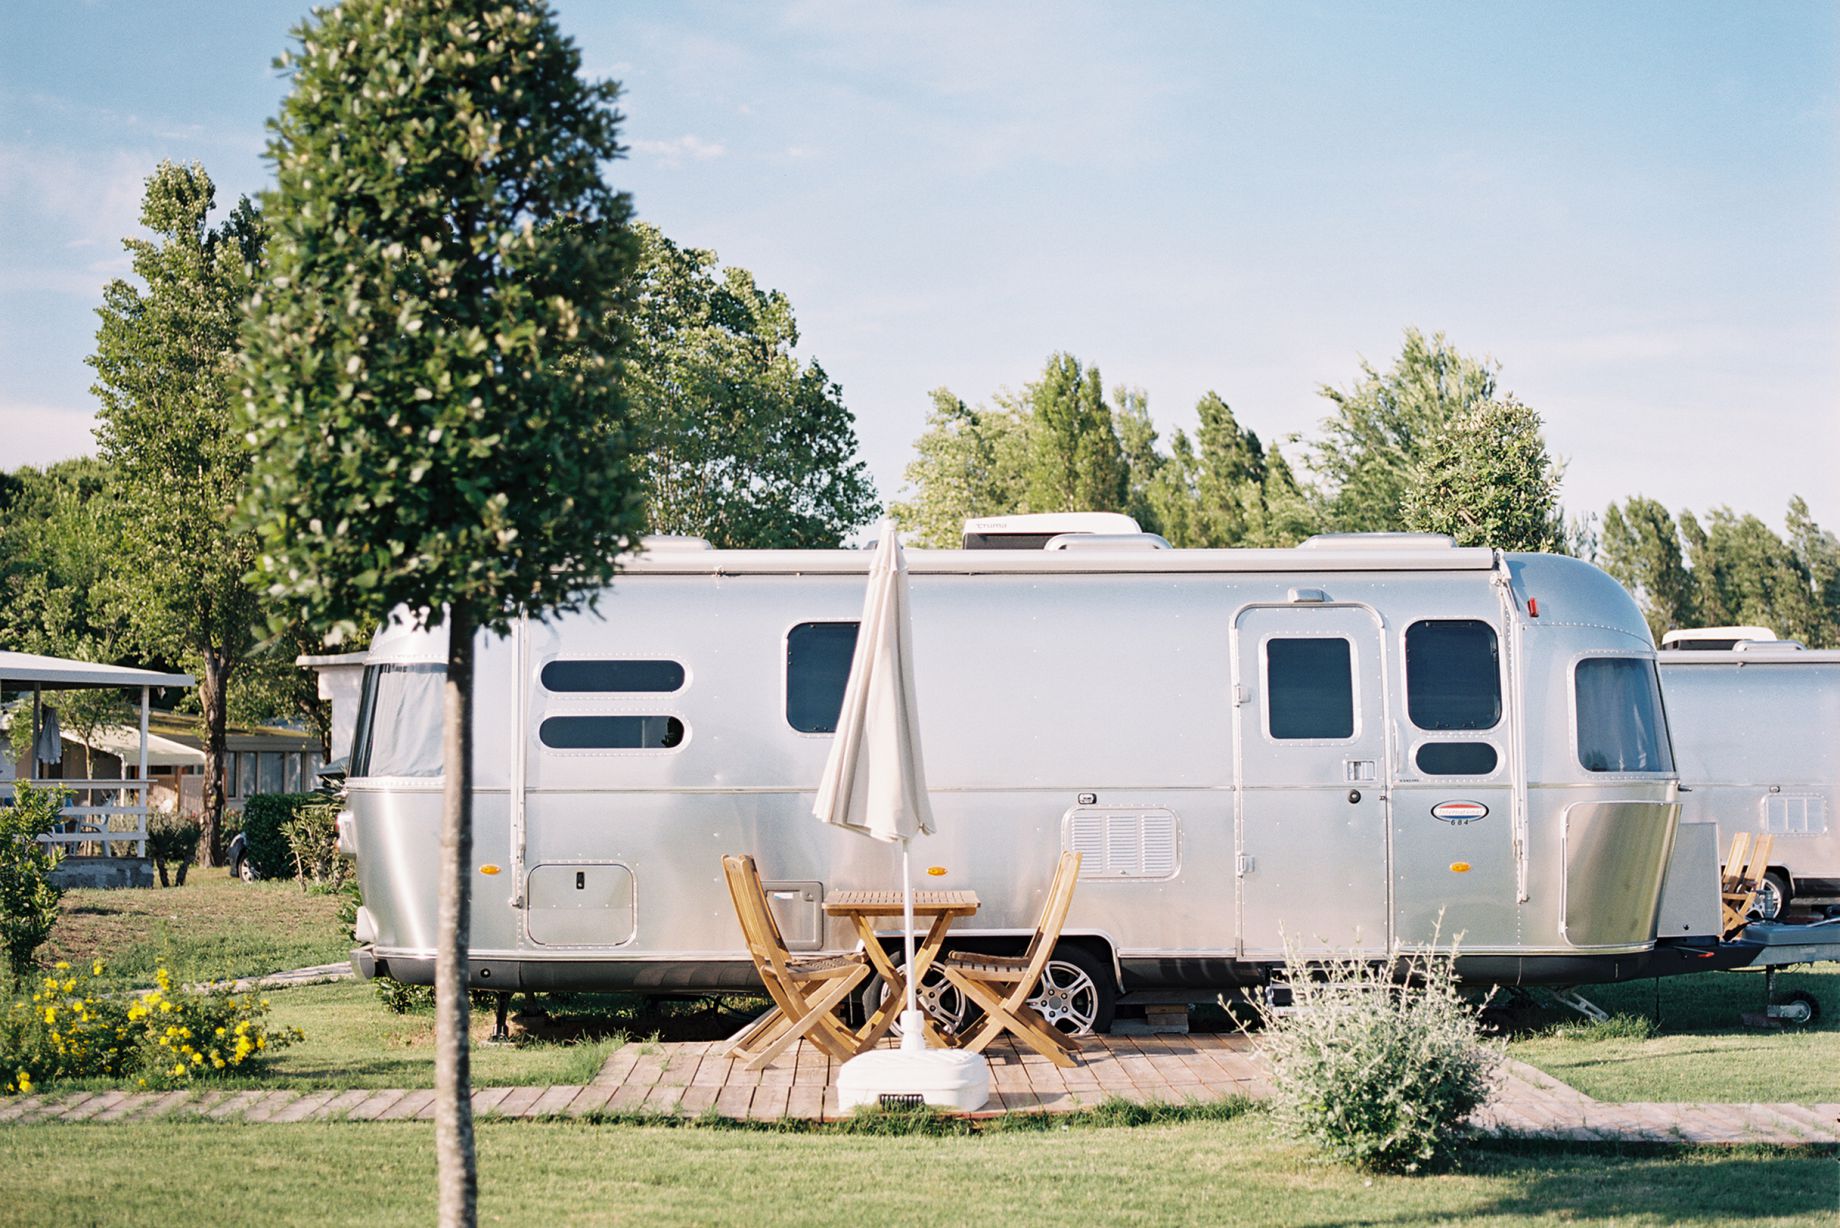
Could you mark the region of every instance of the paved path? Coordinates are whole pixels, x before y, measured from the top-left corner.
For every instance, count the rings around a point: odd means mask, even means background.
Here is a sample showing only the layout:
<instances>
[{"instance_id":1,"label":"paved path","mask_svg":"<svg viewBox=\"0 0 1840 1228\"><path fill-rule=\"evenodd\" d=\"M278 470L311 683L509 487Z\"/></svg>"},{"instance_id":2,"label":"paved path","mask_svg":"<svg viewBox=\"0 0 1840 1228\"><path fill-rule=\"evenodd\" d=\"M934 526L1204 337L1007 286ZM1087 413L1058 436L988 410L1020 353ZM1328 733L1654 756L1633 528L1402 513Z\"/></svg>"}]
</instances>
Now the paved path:
<instances>
[{"instance_id":1,"label":"paved path","mask_svg":"<svg viewBox=\"0 0 1840 1228\"><path fill-rule=\"evenodd\" d=\"M748 1120L837 1118L835 1062L806 1043L764 1071L748 1072L721 1055L722 1041L672 1044L631 1043L614 1052L590 1084L476 1089L473 1100L476 1115L523 1118L610 1113L705 1114ZM1083 1045L1081 1066L1067 1071L1005 1041L991 1047L993 1099L979 1118L1006 1112L1068 1112L1116 1097L1139 1103L1208 1102L1234 1095L1264 1095L1268 1088L1255 1047L1239 1035L1195 1034L1093 1037ZM1483 1133L1580 1139L1709 1143L1840 1143L1840 1104L1616 1104L1599 1102L1523 1063L1508 1061L1494 1099L1474 1120ZM0 1100L0 1124L60 1121L120 1122L196 1118L253 1122L431 1119L432 1089L298 1092L278 1090L74 1093Z\"/></svg>"}]
</instances>

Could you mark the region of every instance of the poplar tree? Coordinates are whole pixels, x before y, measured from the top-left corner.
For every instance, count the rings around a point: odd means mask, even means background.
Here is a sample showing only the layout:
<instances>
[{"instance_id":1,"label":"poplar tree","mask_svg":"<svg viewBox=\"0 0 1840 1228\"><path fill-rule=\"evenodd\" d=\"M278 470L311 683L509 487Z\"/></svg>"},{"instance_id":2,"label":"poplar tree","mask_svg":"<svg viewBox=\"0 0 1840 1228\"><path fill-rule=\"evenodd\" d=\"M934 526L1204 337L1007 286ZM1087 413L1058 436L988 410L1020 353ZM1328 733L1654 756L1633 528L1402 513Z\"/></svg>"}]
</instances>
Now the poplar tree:
<instances>
[{"instance_id":1,"label":"poplar tree","mask_svg":"<svg viewBox=\"0 0 1840 1228\"><path fill-rule=\"evenodd\" d=\"M1129 479L1120 441L1104 395L1101 375L1096 367L1084 367L1072 355L1061 353L1051 356L1041 377L1029 390L1032 435L1027 497L1030 512L1095 511L1122 511L1128 503Z\"/></svg>"},{"instance_id":2,"label":"poplar tree","mask_svg":"<svg viewBox=\"0 0 1840 1228\"><path fill-rule=\"evenodd\" d=\"M1678 526L1665 506L1653 499L1637 495L1607 508L1602 521L1601 548L1603 568L1635 595L1657 643L1667 630L1696 625L1698 617L1694 580L1683 553Z\"/></svg>"},{"instance_id":3,"label":"poplar tree","mask_svg":"<svg viewBox=\"0 0 1840 1228\"><path fill-rule=\"evenodd\" d=\"M580 54L542 0L347 0L295 28L296 47L278 61L292 81L268 145L278 178L263 207L271 229L270 275L249 316L248 428L258 459L249 509L261 540L260 569L276 602L318 630L379 624L395 610L447 632L437 958L436 1138L441 1223L474 1223L476 1196L467 1048L472 776L471 689L476 631L505 632L519 616L584 607L607 581L642 520L638 484L626 451L626 407L617 377L630 315L625 295L636 256L628 198L604 182L603 165L620 155L617 84L583 81Z\"/></svg>"},{"instance_id":4,"label":"poplar tree","mask_svg":"<svg viewBox=\"0 0 1840 1228\"><path fill-rule=\"evenodd\" d=\"M221 849L226 721L230 688L259 650L260 597L247 579L255 554L254 537L231 514L244 495L250 460L236 417L240 322L264 239L260 219L246 199L213 227L214 183L201 165L163 162L147 181L140 222L154 237L125 240L137 281L116 278L105 289L94 355L100 453L119 498L120 558L134 572L133 583L118 586L120 607L137 641L154 654L176 659L197 676L204 729L204 802L198 858L203 865L216 865Z\"/></svg>"}]
</instances>

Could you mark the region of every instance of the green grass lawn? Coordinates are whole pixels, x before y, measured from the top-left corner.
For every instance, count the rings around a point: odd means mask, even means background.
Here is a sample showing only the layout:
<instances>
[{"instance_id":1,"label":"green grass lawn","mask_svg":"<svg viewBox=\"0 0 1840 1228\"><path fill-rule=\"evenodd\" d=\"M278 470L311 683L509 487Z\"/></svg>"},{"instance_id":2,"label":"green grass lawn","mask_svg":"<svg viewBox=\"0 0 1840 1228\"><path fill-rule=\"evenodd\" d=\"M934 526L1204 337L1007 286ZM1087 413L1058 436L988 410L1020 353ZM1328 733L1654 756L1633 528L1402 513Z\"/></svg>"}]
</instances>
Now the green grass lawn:
<instances>
[{"instance_id":1,"label":"green grass lawn","mask_svg":"<svg viewBox=\"0 0 1840 1228\"><path fill-rule=\"evenodd\" d=\"M1714 973L1582 988L1583 995L1614 1015L1633 1017L1605 1027L1549 1015L1544 1026L1511 1041L1508 1052L1598 1099L1610 1101L1840 1102L1840 968L1829 964L1777 975L1778 996L1800 989L1813 993L1822 1004L1822 1019L1811 1027L1760 1030L1741 1025L1741 1013L1762 1010L1763 976L1753 972ZM1626 1035L1630 1021L1655 1019L1658 993L1659 1021L1650 1037Z\"/></svg>"},{"instance_id":2,"label":"green grass lawn","mask_svg":"<svg viewBox=\"0 0 1840 1228\"><path fill-rule=\"evenodd\" d=\"M277 1026L299 1026L306 1039L275 1054L260 1077L242 1081L251 1086L298 1088L417 1088L433 1086L434 1016L429 1009L398 1015L383 1007L369 982L342 982L269 992L271 1019ZM592 1036L568 1042L526 1039L509 1046L482 1045L492 1030L493 1013L476 1009L473 1015L472 1079L478 1087L586 1083L622 1040L613 1035Z\"/></svg>"},{"instance_id":3,"label":"green grass lawn","mask_svg":"<svg viewBox=\"0 0 1840 1228\"><path fill-rule=\"evenodd\" d=\"M1043 1224L1371 1225L1576 1223L1784 1225L1831 1221L1840 1201L1833 1154L1809 1149L1610 1149L1583 1146L1487 1144L1468 1152L1459 1171L1422 1177L1372 1177L1315 1163L1303 1150L1271 1140L1262 1114L1163 1125L990 1132L970 1137L887 1137L561 1122L482 1122L478 1130L482 1222L555 1226L579 1224ZM0 1224L164 1225L181 1221L366 1226L431 1221L434 1192L432 1126L410 1123L326 1123L261 1127L165 1123L151 1126L88 1125L0 1127Z\"/></svg>"},{"instance_id":4,"label":"green grass lawn","mask_svg":"<svg viewBox=\"0 0 1840 1228\"><path fill-rule=\"evenodd\" d=\"M186 981L259 975L292 968L340 961L348 957L353 942L339 919L341 897L309 893L293 882L242 883L217 870L194 870L184 887L141 889L74 889L65 893L51 939L38 955L45 964L64 959L79 966L101 957L114 973L150 985L155 964L163 957L176 976Z\"/></svg>"}]
</instances>

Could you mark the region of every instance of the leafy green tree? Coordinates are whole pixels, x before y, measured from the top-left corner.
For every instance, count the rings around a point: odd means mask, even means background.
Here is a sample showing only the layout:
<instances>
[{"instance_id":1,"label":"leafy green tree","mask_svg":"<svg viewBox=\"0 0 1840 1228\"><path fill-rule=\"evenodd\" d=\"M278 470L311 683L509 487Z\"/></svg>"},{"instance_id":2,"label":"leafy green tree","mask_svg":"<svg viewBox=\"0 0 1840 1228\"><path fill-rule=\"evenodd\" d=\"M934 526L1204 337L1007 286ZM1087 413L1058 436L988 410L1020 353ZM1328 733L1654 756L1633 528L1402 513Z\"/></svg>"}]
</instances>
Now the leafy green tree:
<instances>
[{"instance_id":1,"label":"leafy green tree","mask_svg":"<svg viewBox=\"0 0 1840 1228\"><path fill-rule=\"evenodd\" d=\"M235 675L258 649L259 596L246 578L254 560L254 537L230 515L244 494L251 457L235 415L239 327L263 241L259 216L245 199L216 227L209 225L216 189L202 166L162 162L147 182L140 221L156 238L125 240L139 285L117 278L105 288L94 355L100 454L120 492L121 555L135 570L136 582L116 590L136 639L151 652L177 659L196 676L205 732L204 797L199 858L204 865L217 865L222 851L223 769L228 692Z\"/></svg>"},{"instance_id":2,"label":"leafy green tree","mask_svg":"<svg viewBox=\"0 0 1840 1228\"><path fill-rule=\"evenodd\" d=\"M1804 499L1796 495L1791 499L1787 519L1788 541L1794 555L1809 579L1818 626L1808 637L1812 647L1840 647L1840 537L1818 525L1810 514Z\"/></svg>"},{"instance_id":3,"label":"leafy green tree","mask_svg":"<svg viewBox=\"0 0 1840 1228\"><path fill-rule=\"evenodd\" d=\"M616 84L583 81L580 53L541 0L352 0L307 19L280 64L292 79L268 146L278 182L263 204L270 231L269 279L250 309L248 423L258 462L249 509L261 541L259 565L274 597L317 631L375 626L397 609L448 632L437 952L436 1140L442 1224L471 1224L477 1214L467 1051L472 779L471 695L476 631L505 631L518 616L584 607L613 576L616 559L643 527L642 490L628 453L628 409L618 376L630 322L628 294L637 257L628 198L606 184L602 166L620 155Z\"/></svg>"},{"instance_id":4,"label":"leafy green tree","mask_svg":"<svg viewBox=\"0 0 1840 1228\"><path fill-rule=\"evenodd\" d=\"M1635 595L1657 643L1667 630L1696 625L1698 618L1693 572L1687 566L1676 521L1660 502L1641 496L1633 496L1620 505L1612 503L1604 513L1601 546L1603 567Z\"/></svg>"},{"instance_id":5,"label":"leafy green tree","mask_svg":"<svg viewBox=\"0 0 1840 1228\"><path fill-rule=\"evenodd\" d=\"M1120 385L1113 390L1112 399L1114 423L1126 472L1126 500L1122 510L1133 518L1145 532L1163 533L1163 507L1158 497L1159 483L1163 482L1163 471L1171 460L1157 449L1157 433L1148 409L1147 396L1143 390Z\"/></svg>"},{"instance_id":6,"label":"leafy green tree","mask_svg":"<svg viewBox=\"0 0 1840 1228\"><path fill-rule=\"evenodd\" d=\"M1471 359L1457 351L1440 332L1428 338L1417 329L1407 329L1403 350L1391 368L1383 373L1363 360L1362 377L1351 389L1341 390L1325 385L1319 392L1333 404L1334 412L1321 423L1321 436L1310 446L1309 466L1322 484L1320 494L1327 528L1347 532L1396 530L1402 526L1405 497L1424 448L1457 415L1494 399L1497 367L1491 361Z\"/></svg>"},{"instance_id":7,"label":"leafy green tree","mask_svg":"<svg viewBox=\"0 0 1840 1228\"><path fill-rule=\"evenodd\" d=\"M1423 443L1410 473L1401 508L1402 523L1407 530L1449 534L1459 546L1485 546L1508 551L1556 551L1562 542L1563 522L1558 503L1560 470L1547 453L1538 414L1512 398L1481 402L1458 411Z\"/></svg>"},{"instance_id":8,"label":"leafy green tree","mask_svg":"<svg viewBox=\"0 0 1840 1228\"><path fill-rule=\"evenodd\" d=\"M833 546L876 514L880 502L864 464L858 459L854 417L841 401L841 391L815 360L801 363L794 350L800 339L790 302L782 292L761 290L748 270L731 266L718 270L715 252L678 246L649 224L635 226L641 245L633 353L625 372L637 449L647 457L643 468L650 530L705 537L719 547L791 548Z\"/></svg>"},{"instance_id":9,"label":"leafy green tree","mask_svg":"<svg viewBox=\"0 0 1840 1228\"><path fill-rule=\"evenodd\" d=\"M1077 511L1121 511L1127 506L1129 477L1113 416L1105 401L1102 379L1097 367L1083 367L1073 356L1063 353L1052 355L1040 379L1029 388L1031 415L1031 449L1027 493L1029 510L1036 512Z\"/></svg>"},{"instance_id":10,"label":"leafy green tree","mask_svg":"<svg viewBox=\"0 0 1840 1228\"><path fill-rule=\"evenodd\" d=\"M1029 511L1026 497L1030 451L1030 415L1027 400L1003 391L993 398L994 406L972 408L946 388L933 390L927 429L915 443L916 456L903 473L912 498L892 504L890 511L904 530L914 533L921 544L937 548L955 548L962 542L963 521L971 518Z\"/></svg>"},{"instance_id":11,"label":"leafy green tree","mask_svg":"<svg viewBox=\"0 0 1840 1228\"><path fill-rule=\"evenodd\" d=\"M1684 510L1679 519L1694 577L1700 617L1709 625L1766 625L1782 636L1821 646L1825 641L1825 617L1816 604L1813 579L1793 548L1757 517L1721 507L1713 509L1703 521Z\"/></svg>"},{"instance_id":12,"label":"leafy green tree","mask_svg":"<svg viewBox=\"0 0 1840 1228\"><path fill-rule=\"evenodd\" d=\"M1263 446L1255 433L1241 428L1228 404L1211 390L1197 404L1196 448L1198 461L1195 515L1196 533L1201 543L1212 546L1252 546L1265 544L1264 484L1267 468Z\"/></svg>"}]
</instances>

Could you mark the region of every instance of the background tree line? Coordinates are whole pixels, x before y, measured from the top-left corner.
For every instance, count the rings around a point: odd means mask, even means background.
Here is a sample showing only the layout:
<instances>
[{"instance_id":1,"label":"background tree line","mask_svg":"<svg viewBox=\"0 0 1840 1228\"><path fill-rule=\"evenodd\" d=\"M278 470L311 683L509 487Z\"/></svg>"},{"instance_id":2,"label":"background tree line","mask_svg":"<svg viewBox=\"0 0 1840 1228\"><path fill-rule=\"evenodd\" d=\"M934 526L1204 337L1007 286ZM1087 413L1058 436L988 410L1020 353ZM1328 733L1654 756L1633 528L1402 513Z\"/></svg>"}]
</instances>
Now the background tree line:
<instances>
[{"instance_id":1,"label":"background tree line","mask_svg":"<svg viewBox=\"0 0 1840 1228\"><path fill-rule=\"evenodd\" d=\"M1038 379L973 406L949 389L938 388L893 514L925 545L954 546L966 517L1089 509L1124 512L1178 547L1288 547L1318 532L1413 531L1448 533L1461 545L1567 552L1602 565L1637 594L1656 636L1682 626L1756 624L1813 646L1840 645L1840 542L1812 520L1803 499L1791 498L1783 536L1756 517L1717 507L1701 519L1637 495L1597 515L1566 517L1559 496L1564 464L1548 453L1539 414L1499 387L1497 363L1459 353L1444 336L1408 329L1401 352L1385 370L1364 361L1351 387L1320 386L1329 409L1313 435L1285 440L1299 466L1245 425L1212 390L1195 405L1195 426L1160 441L1143 392L1120 383L1107 392L1098 368L1065 353L1052 354Z\"/></svg>"},{"instance_id":2,"label":"background tree line","mask_svg":"<svg viewBox=\"0 0 1840 1228\"><path fill-rule=\"evenodd\" d=\"M1717 507L1702 518L1638 496L1567 524L1558 496L1564 466L1547 451L1538 414L1501 389L1497 364L1461 353L1441 335L1408 330L1400 353L1383 369L1364 361L1352 385L1319 387L1329 409L1313 434L1268 444L1213 390L1195 404L1193 426L1159 435L1145 394L1067 353L1052 354L1035 380L976 405L940 387L892 512L922 545L954 546L965 518L1013 512L1122 511L1179 547L1279 547L1323 531L1444 531L1463 544L1566 551L1599 562L1637 595L1656 634L1681 626L1754 622L1815 646L1840 644L1840 544L1793 498L1783 535L1756 517ZM148 180L141 221L153 237L126 239L136 275L105 288L94 351L100 457L0 474L0 641L24 651L186 668L202 683L181 701L204 714L210 780L218 780L226 724L292 719L324 735L325 712L295 657L330 645L251 581L256 543L230 510L247 498L252 452L233 415L241 394L241 316L265 275L263 217L246 199L213 226L214 186L203 167L162 164ZM842 392L816 359L802 358L791 301L708 250L679 246L655 227L633 223L633 255L615 320L629 342L619 373L626 412L605 429L625 433L644 531L705 537L721 548L836 546L880 511ZM80 736L130 716L112 693L72 693L59 711ZM208 793L206 857L214 855L223 799Z\"/></svg>"}]
</instances>

